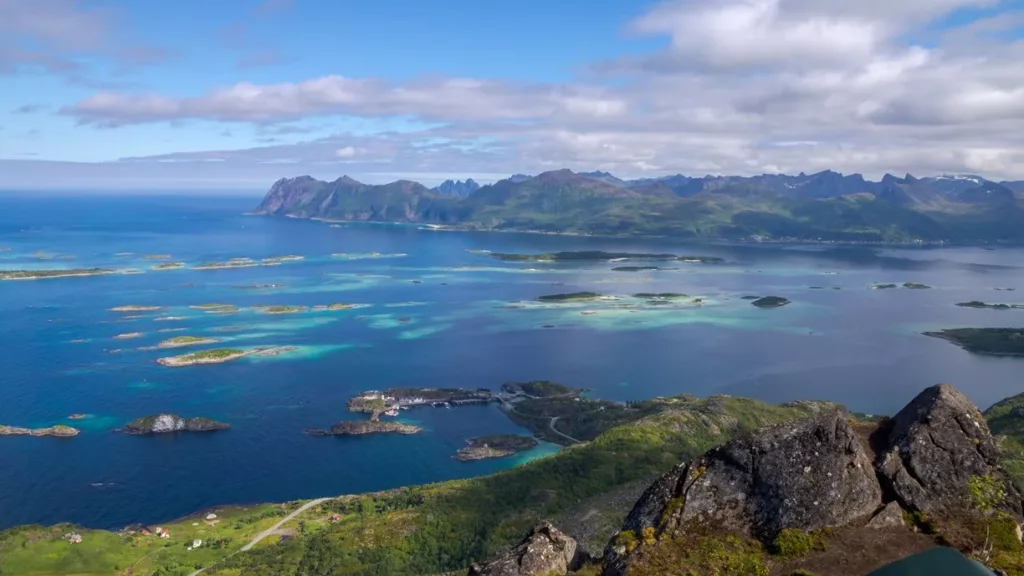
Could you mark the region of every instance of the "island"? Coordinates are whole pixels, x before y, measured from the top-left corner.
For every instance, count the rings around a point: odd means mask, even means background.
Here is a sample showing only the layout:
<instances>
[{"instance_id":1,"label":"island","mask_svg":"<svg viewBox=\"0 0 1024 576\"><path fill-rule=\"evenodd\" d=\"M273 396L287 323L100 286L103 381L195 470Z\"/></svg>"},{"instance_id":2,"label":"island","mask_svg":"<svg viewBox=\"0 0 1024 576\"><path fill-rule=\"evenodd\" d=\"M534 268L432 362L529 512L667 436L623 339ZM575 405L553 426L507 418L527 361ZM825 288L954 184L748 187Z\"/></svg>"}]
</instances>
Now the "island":
<instances>
[{"instance_id":1,"label":"island","mask_svg":"<svg viewBox=\"0 0 1024 576\"><path fill-rule=\"evenodd\" d=\"M182 262L168 262L155 265L150 268L153 270L159 271L168 270L181 269L185 267L185 264Z\"/></svg>"},{"instance_id":2,"label":"island","mask_svg":"<svg viewBox=\"0 0 1024 576\"><path fill-rule=\"evenodd\" d=\"M138 338L143 336L145 334L142 332L132 332L130 333L124 333L114 336L114 339L133 339Z\"/></svg>"},{"instance_id":3,"label":"island","mask_svg":"<svg viewBox=\"0 0 1024 576\"><path fill-rule=\"evenodd\" d=\"M699 256L681 256L673 254L655 253L624 253L597 251L566 251L562 252L535 254L489 253L488 256L506 262L546 262L569 261L606 261L647 260L680 261L694 263L721 263L725 260L717 257Z\"/></svg>"},{"instance_id":4,"label":"island","mask_svg":"<svg viewBox=\"0 0 1024 576\"><path fill-rule=\"evenodd\" d=\"M537 298L538 301L548 303L560 303L583 302L595 300L604 297L601 294L592 292L575 292L575 293L544 295Z\"/></svg>"},{"instance_id":5,"label":"island","mask_svg":"<svg viewBox=\"0 0 1024 576\"><path fill-rule=\"evenodd\" d=\"M180 367L193 365L214 364L222 363L232 361L253 353L252 351L248 351L236 349L215 349L176 356L160 358L156 360L160 365L171 367Z\"/></svg>"},{"instance_id":6,"label":"island","mask_svg":"<svg viewBox=\"0 0 1024 576\"><path fill-rule=\"evenodd\" d=\"M263 258L262 261L265 264L279 264L284 262L297 261L305 260L305 256L295 255L286 255L283 256Z\"/></svg>"},{"instance_id":7,"label":"island","mask_svg":"<svg viewBox=\"0 0 1024 576\"><path fill-rule=\"evenodd\" d=\"M875 290L879 290L892 289L897 288L897 284L893 284L877 284L873 285L870 289Z\"/></svg>"},{"instance_id":8,"label":"island","mask_svg":"<svg viewBox=\"0 0 1024 576\"><path fill-rule=\"evenodd\" d=\"M219 340L215 338L205 337L200 337L183 335L167 339L157 344L154 348L159 349L165 349L217 343Z\"/></svg>"},{"instance_id":9,"label":"island","mask_svg":"<svg viewBox=\"0 0 1024 576\"><path fill-rule=\"evenodd\" d=\"M955 329L946 329L936 332L923 332L924 335L949 341L972 353L997 356L1024 356L1024 328L959 328Z\"/></svg>"},{"instance_id":10,"label":"island","mask_svg":"<svg viewBox=\"0 0 1024 576\"><path fill-rule=\"evenodd\" d=\"M235 305L227 304L203 304L199 305L190 306L190 308L200 310L207 314L217 314L222 315L238 313L241 309L241 308Z\"/></svg>"},{"instance_id":11,"label":"island","mask_svg":"<svg viewBox=\"0 0 1024 576\"><path fill-rule=\"evenodd\" d=\"M143 256L143 259L150 260L168 260L172 258L172 254L149 254Z\"/></svg>"},{"instance_id":12,"label":"island","mask_svg":"<svg viewBox=\"0 0 1024 576\"><path fill-rule=\"evenodd\" d=\"M158 321L162 322L169 321L180 321L188 319L184 316L161 316L153 318L153 321Z\"/></svg>"},{"instance_id":13,"label":"island","mask_svg":"<svg viewBox=\"0 0 1024 576\"><path fill-rule=\"evenodd\" d=\"M991 304L979 301L972 301L968 302L957 303L956 306L969 308L1002 310L1015 309L1024 309L1024 305L1018 304L1006 304L1002 303L996 304Z\"/></svg>"},{"instance_id":14,"label":"island","mask_svg":"<svg viewBox=\"0 0 1024 576\"><path fill-rule=\"evenodd\" d=\"M534 437L509 434L493 435L468 439L466 447L460 448L454 458L464 462L495 458L507 457L516 453L532 449L537 446L538 442Z\"/></svg>"},{"instance_id":15,"label":"island","mask_svg":"<svg viewBox=\"0 0 1024 576\"><path fill-rule=\"evenodd\" d=\"M32 436L39 437L43 436L62 437L62 438L73 437L79 434L79 430L68 426L61 425L57 425L45 428L33 429L0 425L0 436Z\"/></svg>"},{"instance_id":16,"label":"island","mask_svg":"<svg viewBox=\"0 0 1024 576\"><path fill-rule=\"evenodd\" d=\"M656 266L622 266L618 267L615 267L610 270L620 272L632 272L655 271L665 271L678 270L675 268L667 268Z\"/></svg>"},{"instance_id":17,"label":"island","mask_svg":"<svg viewBox=\"0 0 1024 576\"><path fill-rule=\"evenodd\" d=\"M194 267L195 270L214 270L239 268L254 267L262 265L262 264L250 258L233 258L226 261L220 262L210 262Z\"/></svg>"},{"instance_id":18,"label":"island","mask_svg":"<svg viewBox=\"0 0 1024 576\"><path fill-rule=\"evenodd\" d=\"M264 314L270 314L274 315L283 314L292 314L305 312L310 309L306 306L282 305L271 305L267 306L253 306L251 309Z\"/></svg>"},{"instance_id":19,"label":"island","mask_svg":"<svg viewBox=\"0 0 1024 576\"><path fill-rule=\"evenodd\" d=\"M668 300L673 299L688 298L688 295L680 293L636 293L631 296L635 298L651 300Z\"/></svg>"},{"instance_id":20,"label":"island","mask_svg":"<svg viewBox=\"0 0 1024 576\"><path fill-rule=\"evenodd\" d=\"M371 390L365 391L349 399L347 407L350 412L371 413L371 419L377 419L380 415L397 416L399 410L422 406L455 406L469 404L483 404L500 400L492 391L486 388L473 389L459 388L435 388L393 387L383 391Z\"/></svg>"},{"instance_id":21,"label":"island","mask_svg":"<svg viewBox=\"0 0 1024 576\"><path fill-rule=\"evenodd\" d=\"M110 308L109 311L114 312L126 313L131 312L144 312L155 311L163 309L163 306L141 305L126 305Z\"/></svg>"},{"instance_id":22,"label":"island","mask_svg":"<svg viewBox=\"0 0 1024 576\"><path fill-rule=\"evenodd\" d=\"M312 311L341 311L357 309L369 307L369 304L359 304L337 303L333 303L326 305L317 305L312 307Z\"/></svg>"},{"instance_id":23,"label":"island","mask_svg":"<svg viewBox=\"0 0 1024 576\"><path fill-rule=\"evenodd\" d=\"M278 289L286 287L284 284L273 284L259 284L241 285L231 286L232 289L249 290L272 289Z\"/></svg>"},{"instance_id":24,"label":"island","mask_svg":"<svg viewBox=\"0 0 1024 576\"><path fill-rule=\"evenodd\" d=\"M68 416L68 420L80 420L85 419L89 417L89 415L81 413L76 413Z\"/></svg>"},{"instance_id":25,"label":"island","mask_svg":"<svg viewBox=\"0 0 1024 576\"><path fill-rule=\"evenodd\" d=\"M917 290L924 289L931 289L932 287L928 285L920 283L912 282L905 282L902 286L907 289L913 289Z\"/></svg>"},{"instance_id":26,"label":"island","mask_svg":"<svg viewBox=\"0 0 1024 576\"><path fill-rule=\"evenodd\" d=\"M757 299L751 302L752 305L761 308L778 308L789 304L790 300L782 297L772 296L765 296Z\"/></svg>"},{"instance_id":27,"label":"island","mask_svg":"<svg viewBox=\"0 0 1024 576\"><path fill-rule=\"evenodd\" d=\"M316 436L339 436L362 435L381 433L394 433L406 435L420 433L422 428L397 422L387 422L376 420L344 420L334 424L331 428L326 430L314 429L307 429L305 433Z\"/></svg>"},{"instance_id":28,"label":"island","mask_svg":"<svg viewBox=\"0 0 1024 576\"><path fill-rule=\"evenodd\" d=\"M162 434L180 432L207 432L228 429L231 425L202 417L184 418L178 415L162 413L155 415L139 418L125 425L121 432L134 435Z\"/></svg>"},{"instance_id":29,"label":"island","mask_svg":"<svg viewBox=\"0 0 1024 576\"><path fill-rule=\"evenodd\" d=\"M0 280L30 280L69 277L90 276L112 274L117 273L117 270L105 268L91 268L89 269L36 270L0 270Z\"/></svg>"}]
</instances>

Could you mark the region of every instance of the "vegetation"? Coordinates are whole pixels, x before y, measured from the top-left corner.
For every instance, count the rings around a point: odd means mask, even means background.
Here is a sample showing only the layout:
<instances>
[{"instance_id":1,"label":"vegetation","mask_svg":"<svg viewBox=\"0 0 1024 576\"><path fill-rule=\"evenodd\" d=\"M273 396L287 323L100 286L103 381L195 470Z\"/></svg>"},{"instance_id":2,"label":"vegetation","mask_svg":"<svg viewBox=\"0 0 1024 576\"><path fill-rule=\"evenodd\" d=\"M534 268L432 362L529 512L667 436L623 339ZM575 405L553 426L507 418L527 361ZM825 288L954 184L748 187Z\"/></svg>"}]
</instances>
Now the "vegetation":
<instances>
[{"instance_id":1,"label":"vegetation","mask_svg":"<svg viewBox=\"0 0 1024 576\"><path fill-rule=\"evenodd\" d=\"M156 348L172 348L215 343L219 341L214 338L181 335L167 339L157 344Z\"/></svg>"},{"instance_id":2,"label":"vegetation","mask_svg":"<svg viewBox=\"0 0 1024 576\"><path fill-rule=\"evenodd\" d=\"M885 183L868 182L857 176L844 176L830 172L796 176L774 175L751 177L689 178L677 175L668 179L610 183L560 169L523 180L505 180L483 187L464 198L436 193L417 183L404 181L378 186L363 184L347 178L325 183L308 177L279 180L271 189L256 213L344 220L367 220L390 222L415 222L471 229L527 230L548 233L712 237L851 242L892 242L903 243L1001 241L1018 242L1024 239L1024 211L1011 189L988 181L968 191L951 191L928 179L893 179ZM555 261L534 255L496 255L512 261Z\"/></svg>"},{"instance_id":3,"label":"vegetation","mask_svg":"<svg viewBox=\"0 0 1024 576\"><path fill-rule=\"evenodd\" d=\"M581 390L577 389L551 381L541 380L539 381L533 381L517 383L506 383L501 386L501 391L510 394L524 394L528 396L540 398L547 397L553 397L573 395L577 395Z\"/></svg>"},{"instance_id":4,"label":"vegetation","mask_svg":"<svg viewBox=\"0 0 1024 576\"><path fill-rule=\"evenodd\" d=\"M958 329L946 329L939 332L925 332L924 335L946 340L955 344L970 352L989 355L1024 356L1024 329L1010 328L960 328Z\"/></svg>"},{"instance_id":5,"label":"vegetation","mask_svg":"<svg viewBox=\"0 0 1024 576\"><path fill-rule=\"evenodd\" d=\"M284 305L273 305L271 306L255 306L253 309L266 314L287 314L300 313L308 310L308 306Z\"/></svg>"},{"instance_id":6,"label":"vegetation","mask_svg":"<svg viewBox=\"0 0 1024 576\"><path fill-rule=\"evenodd\" d=\"M735 536L677 536L664 539L645 549L640 561L631 566L629 574L633 576L686 576L695 575L738 576L767 576L769 572L766 555L760 543Z\"/></svg>"},{"instance_id":7,"label":"vegetation","mask_svg":"<svg viewBox=\"0 0 1024 576\"><path fill-rule=\"evenodd\" d=\"M495 435L467 439L467 446L459 449L455 458L462 461L467 461L505 457L520 452L532 449L538 445L537 440L532 437L511 434Z\"/></svg>"},{"instance_id":8,"label":"vegetation","mask_svg":"<svg viewBox=\"0 0 1024 576\"><path fill-rule=\"evenodd\" d=\"M1010 309L1019 309L1024 308L1024 305L1020 305L1016 304L1012 305L1000 303L1001 304L990 304L979 301L969 301L955 304L958 306L963 307L981 309L1007 310Z\"/></svg>"},{"instance_id":9,"label":"vegetation","mask_svg":"<svg viewBox=\"0 0 1024 576\"><path fill-rule=\"evenodd\" d=\"M152 266L152 270L156 270L158 271L180 269L185 267L185 264L182 262L166 262L168 263L163 263Z\"/></svg>"},{"instance_id":10,"label":"vegetation","mask_svg":"<svg viewBox=\"0 0 1024 576\"><path fill-rule=\"evenodd\" d=\"M781 531L772 543L774 553L783 557L794 558L804 556L815 550L823 550L827 548L827 539L825 533L821 531L804 531L796 529L786 529Z\"/></svg>"},{"instance_id":11,"label":"vegetation","mask_svg":"<svg viewBox=\"0 0 1024 576\"><path fill-rule=\"evenodd\" d=\"M668 299L687 298L688 295L680 293L637 293L632 295L634 298L647 299Z\"/></svg>"},{"instance_id":12,"label":"vegetation","mask_svg":"<svg viewBox=\"0 0 1024 576\"><path fill-rule=\"evenodd\" d=\"M577 292L575 293L545 295L538 297L538 301L550 303L562 303L588 301L594 300L602 297L602 295L594 292Z\"/></svg>"},{"instance_id":13,"label":"vegetation","mask_svg":"<svg viewBox=\"0 0 1024 576\"><path fill-rule=\"evenodd\" d=\"M0 270L0 280L20 280L83 276L90 276L116 273L118 270L103 268L92 268L88 269L43 270Z\"/></svg>"},{"instance_id":14,"label":"vegetation","mask_svg":"<svg viewBox=\"0 0 1024 576\"><path fill-rule=\"evenodd\" d=\"M751 304L760 308L775 308L785 306L791 302L787 299L782 297L772 296L766 296L752 301Z\"/></svg>"},{"instance_id":15,"label":"vegetation","mask_svg":"<svg viewBox=\"0 0 1024 576\"><path fill-rule=\"evenodd\" d=\"M177 356L157 359L159 363L166 366L171 366L175 367L196 364L206 364L219 363L234 360L249 354L245 351L237 349L214 349Z\"/></svg>"},{"instance_id":16,"label":"vegetation","mask_svg":"<svg viewBox=\"0 0 1024 576\"><path fill-rule=\"evenodd\" d=\"M1024 490L1024 394L1019 394L1005 399L993 405L983 413L993 434L997 437L1001 451L1001 457L1000 462L1004 469L1010 474L1018 488Z\"/></svg>"},{"instance_id":17,"label":"vegetation","mask_svg":"<svg viewBox=\"0 0 1024 576\"><path fill-rule=\"evenodd\" d=\"M115 574L149 574L163 576L186 576L201 566L209 565L238 549L261 531L267 529L283 516L296 508L297 504L268 504L253 507L216 509L217 521L202 521L205 513L171 523L137 527L118 532L89 529L63 523L52 527L24 526L0 532L0 574L15 576L24 575L34 576L72 574L79 576L108 576ZM81 544L71 544L63 538L69 533L76 533L82 536ZM152 532L158 527L166 528L169 538L161 538ZM192 551L187 548L197 539L204 543Z\"/></svg>"}]
</instances>

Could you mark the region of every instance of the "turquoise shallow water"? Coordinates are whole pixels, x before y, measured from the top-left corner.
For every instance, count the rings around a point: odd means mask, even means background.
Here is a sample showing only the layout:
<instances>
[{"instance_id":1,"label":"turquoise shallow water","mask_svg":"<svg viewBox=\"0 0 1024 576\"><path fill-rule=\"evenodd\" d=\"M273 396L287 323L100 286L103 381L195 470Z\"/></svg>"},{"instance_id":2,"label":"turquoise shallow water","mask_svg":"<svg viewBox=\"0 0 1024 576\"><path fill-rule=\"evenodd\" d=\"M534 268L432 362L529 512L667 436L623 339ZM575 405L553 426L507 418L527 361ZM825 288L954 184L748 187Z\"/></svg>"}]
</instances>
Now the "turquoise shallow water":
<instances>
[{"instance_id":1,"label":"turquoise shallow water","mask_svg":"<svg viewBox=\"0 0 1024 576\"><path fill-rule=\"evenodd\" d=\"M0 437L0 526L70 521L103 528L171 518L217 504L309 498L484 474L557 451L551 444L507 459L463 463L451 458L467 437L520 430L493 407L416 410L405 415L426 427L422 435L324 439L300 433L347 417L344 400L359 390L399 385L497 387L504 381L543 378L589 388L594 396L623 401L677 393L749 395L772 401L811 398L835 400L861 411L883 413L898 409L922 387L944 380L956 384L982 406L1023 389L1024 360L975 356L917 332L938 327L1024 325L1024 311L969 310L952 306L959 301L1024 302L1024 251L1017 249L907 249L731 244L425 231L412 226L329 225L325 223L242 216L257 199L0 196L0 269L110 266L137 274L0 283L0 424L35 427L67 422L71 413L89 413L75 439ZM726 265L680 264L678 271L613 272L609 263L566 264L504 263L470 250L517 252L588 250L691 253L724 257ZM217 338L230 347L290 346L294 351L270 358L250 357L220 365L172 369L156 364L158 357L191 350L144 350L177 334ZM218 434L139 438L110 432L135 417L161 411L207 416L230 422L234 429ZM264 258L291 254L305 256L303 261L226 270L193 271L193 265L239 257ZM264 305L324 305L338 302L366 304L358 309L268 316L247 308ZM638 292L682 292L704 299L703 305L651 306L629 295ZM593 290L618 299L570 305L538 304L540 294ZM788 296L794 304L777 310L757 310L742 295ZM934 290L868 290L874 282L925 282ZM169 254L187 268L155 272L146 254ZM223 302L243 307L235 314L211 314L190 306ZM162 306L158 311L116 313L108 309L125 305Z\"/></svg>"}]
</instances>

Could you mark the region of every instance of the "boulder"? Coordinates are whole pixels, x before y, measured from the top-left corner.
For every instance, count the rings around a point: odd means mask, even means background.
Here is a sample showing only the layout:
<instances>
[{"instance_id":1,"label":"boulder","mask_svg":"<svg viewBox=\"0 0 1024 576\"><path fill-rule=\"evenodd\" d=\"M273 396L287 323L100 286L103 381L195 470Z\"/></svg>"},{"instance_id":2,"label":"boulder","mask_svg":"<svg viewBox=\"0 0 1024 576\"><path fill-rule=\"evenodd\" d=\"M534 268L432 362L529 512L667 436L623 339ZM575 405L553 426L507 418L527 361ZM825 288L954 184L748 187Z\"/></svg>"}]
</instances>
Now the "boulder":
<instances>
[{"instance_id":1,"label":"boulder","mask_svg":"<svg viewBox=\"0 0 1024 576\"><path fill-rule=\"evenodd\" d=\"M549 523L544 522L534 527L522 543L503 554L487 562L471 566L468 576L560 576L575 568L577 563L577 545L575 540L560 531Z\"/></svg>"},{"instance_id":2,"label":"boulder","mask_svg":"<svg viewBox=\"0 0 1024 576\"><path fill-rule=\"evenodd\" d=\"M867 524L868 528L891 528L904 527L905 523L902 510L897 502L889 502L882 510L875 514Z\"/></svg>"},{"instance_id":3,"label":"boulder","mask_svg":"<svg viewBox=\"0 0 1024 576\"><path fill-rule=\"evenodd\" d=\"M647 538L641 533L650 527L658 537L666 534L708 530L756 538L768 543L784 528L807 530L839 526L870 515L881 507L881 491L870 458L843 410L833 409L811 418L764 429L751 435L733 440L670 472L654 483L643 495L627 518L625 529L634 532L638 540ZM614 540L605 551L607 574L624 573L629 550Z\"/></svg>"},{"instance_id":4,"label":"boulder","mask_svg":"<svg viewBox=\"0 0 1024 576\"><path fill-rule=\"evenodd\" d=\"M921 512L936 519L961 513L973 504L968 484L971 479L989 477L1002 484L1006 496L1001 506L1019 522L1021 518L1021 498L1010 480L998 466L999 450L982 415L971 401L950 385L940 384L924 390L891 420L876 465L885 490L906 509Z\"/></svg>"}]
</instances>

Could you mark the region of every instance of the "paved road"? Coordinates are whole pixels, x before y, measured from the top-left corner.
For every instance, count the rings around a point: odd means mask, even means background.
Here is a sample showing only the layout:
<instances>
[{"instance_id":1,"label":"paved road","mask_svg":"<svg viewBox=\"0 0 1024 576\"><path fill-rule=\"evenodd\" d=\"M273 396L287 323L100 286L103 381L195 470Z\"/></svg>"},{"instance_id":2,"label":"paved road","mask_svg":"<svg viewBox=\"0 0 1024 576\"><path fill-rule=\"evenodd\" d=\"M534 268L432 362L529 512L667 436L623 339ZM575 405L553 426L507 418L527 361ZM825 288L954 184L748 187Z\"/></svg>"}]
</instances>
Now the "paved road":
<instances>
[{"instance_id":1,"label":"paved road","mask_svg":"<svg viewBox=\"0 0 1024 576\"><path fill-rule=\"evenodd\" d=\"M551 431L575 443L580 444L585 443L581 441L559 431L555 428L555 424L559 419L561 417L553 417L549 422L549 427Z\"/></svg>"},{"instance_id":2,"label":"paved road","mask_svg":"<svg viewBox=\"0 0 1024 576\"><path fill-rule=\"evenodd\" d=\"M310 508L332 499L333 498L319 498L305 504L295 511L285 517L266 530L257 535L247 544L237 551L215 563L214 565L225 560L238 553L250 550L263 539L272 534L282 526ZM205 567L194 572L189 576L197 576L209 567Z\"/></svg>"}]
</instances>

